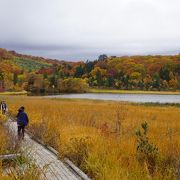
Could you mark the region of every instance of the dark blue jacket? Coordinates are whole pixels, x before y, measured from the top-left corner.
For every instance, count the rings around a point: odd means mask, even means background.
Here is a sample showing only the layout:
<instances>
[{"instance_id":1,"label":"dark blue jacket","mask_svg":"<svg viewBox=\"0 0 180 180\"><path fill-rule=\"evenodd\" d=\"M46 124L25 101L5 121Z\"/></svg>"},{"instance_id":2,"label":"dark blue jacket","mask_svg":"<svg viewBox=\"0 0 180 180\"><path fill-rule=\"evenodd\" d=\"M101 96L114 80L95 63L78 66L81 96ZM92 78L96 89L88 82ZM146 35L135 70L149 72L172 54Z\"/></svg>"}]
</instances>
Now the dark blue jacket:
<instances>
[{"instance_id":1,"label":"dark blue jacket","mask_svg":"<svg viewBox=\"0 0 180 180\"><path fill-rule=\"evenodd\" d=\"M22 125L27 126L29 121L27 114L23 111L19 111L18 115L17 116L17 123L18 125Z\"/></svg>"}]
</instances>

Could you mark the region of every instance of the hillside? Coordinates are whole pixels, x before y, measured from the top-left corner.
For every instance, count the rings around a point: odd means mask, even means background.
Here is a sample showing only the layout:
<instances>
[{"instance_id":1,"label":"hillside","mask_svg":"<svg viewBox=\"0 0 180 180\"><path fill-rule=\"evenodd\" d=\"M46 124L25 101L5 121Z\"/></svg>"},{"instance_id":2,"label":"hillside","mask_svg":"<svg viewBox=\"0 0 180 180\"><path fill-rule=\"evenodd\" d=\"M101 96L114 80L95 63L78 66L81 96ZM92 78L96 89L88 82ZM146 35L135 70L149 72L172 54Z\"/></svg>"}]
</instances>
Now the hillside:
<instances>
[{"instance_id":1,"label":"hillside","mask_svg":"<svg viewBox=\"0 0 180 180\"><path fill-rule=\"evenodd\" d=\"M108 57L105 55L100 55L98 60L82 62L72 62L60 61L52 59L47 59L45 58L19 54L14 51L8 51L4 49L0 49L0 91L8 91L27 90L33 92L50 92L57 93L61 91L76 92L84 92L88 87L120 89L139 90L175 90L180 89L180 55L168 56L133 56L115 57L117 56Z\"/></svg>"},{"instance_id":2,"label":"hillside","mask_svg":"<svg viewBox=\"0 0 180 180\"><path fill-rule=\"evenodd\" d=\"M15 64L24 70L31 71L29 72L34 71L44 68L47 68L52 66L52 64L50 63L43 62L31 59L23 58L15 58L13 61L14 65Z\"/></svg>"}]
</instances>

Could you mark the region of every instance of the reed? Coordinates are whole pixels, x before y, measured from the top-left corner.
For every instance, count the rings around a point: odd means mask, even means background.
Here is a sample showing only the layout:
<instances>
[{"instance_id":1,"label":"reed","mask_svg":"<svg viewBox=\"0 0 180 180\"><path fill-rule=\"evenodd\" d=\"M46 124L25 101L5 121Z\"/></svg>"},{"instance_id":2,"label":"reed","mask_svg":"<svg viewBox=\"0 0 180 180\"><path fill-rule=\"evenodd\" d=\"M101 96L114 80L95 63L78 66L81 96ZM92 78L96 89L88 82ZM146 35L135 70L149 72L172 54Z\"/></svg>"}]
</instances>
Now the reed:
<instances>
[{"instance_id":1,"label":"reed","mask_svg":"<svg viewBox=\"0 0 180 180\"><path fill-rule=\"evenodd\" d=\"M180 165L180 108L175 106L148 106L135 104L114 102L110 101L80 100L50 99L35 97L6 97L11 113L15 115L19 106L25 106L30 119L29 130L42 139L46 143L56 148L60 153L61 157L68 157L78 165L83 170L95 179L144 179L156 177L158 179L175 179L177 170ZM135 132L144 121L147 121L149 127L148 136L149 140L158 147L159 152L153 176L148 170L147 165L139 162L136 157L136 153L137 141Z\"/></svg>"}]
</instances>

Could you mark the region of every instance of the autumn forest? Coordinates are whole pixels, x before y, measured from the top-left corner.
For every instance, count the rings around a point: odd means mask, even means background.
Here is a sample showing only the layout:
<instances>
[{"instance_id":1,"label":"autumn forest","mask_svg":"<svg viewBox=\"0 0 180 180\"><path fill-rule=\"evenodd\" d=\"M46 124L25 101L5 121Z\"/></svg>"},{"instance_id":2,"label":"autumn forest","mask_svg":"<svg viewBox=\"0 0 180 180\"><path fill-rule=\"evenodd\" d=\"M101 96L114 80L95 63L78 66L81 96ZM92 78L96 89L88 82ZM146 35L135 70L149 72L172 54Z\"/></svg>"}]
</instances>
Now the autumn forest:
<instances>
[{"instance_id":1,"label":"autumn forest","mask_svg":"<svg viewBox=\"0 0 180 180\"><path fill-rule=\"evenodd\" d=\"M0 91L20 91L25 90L34 93L54 93L65 92L69 93L74 92L86 92L89 87L93 88L116 89L139 90L161 90L166 91L171 90L175 91L180 89L180 55L162 56L158 55L154 56L126 56L120 57L112 56L108 57L106 54L100 55L95 61L83 61L75 62L61 61L26 55L19 54L14 51L9 51L0 48Z\"/></svg>"}]
</instances>

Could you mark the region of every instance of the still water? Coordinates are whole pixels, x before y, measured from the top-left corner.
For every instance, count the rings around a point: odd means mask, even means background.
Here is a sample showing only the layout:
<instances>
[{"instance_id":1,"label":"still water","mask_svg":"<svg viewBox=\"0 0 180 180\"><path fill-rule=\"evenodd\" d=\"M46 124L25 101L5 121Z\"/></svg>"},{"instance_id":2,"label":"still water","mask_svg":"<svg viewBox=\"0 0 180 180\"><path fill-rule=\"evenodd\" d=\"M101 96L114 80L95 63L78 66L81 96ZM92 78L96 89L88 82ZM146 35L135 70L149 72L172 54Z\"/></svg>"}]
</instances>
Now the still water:
<instances>
[{"instance_id":1,"label":"still water","mask_svg":"<svg viewBox=\"0 0 180 180\"><path fill-rule=\"evenodd\" d=\"M120 94L102 93L86 93L84 94L66 94L49 96L46 97L60 98L81 99L86 99L101 100L105 100L122 101L134 102L145 103L180 103L180 95L167 95L143 94Z\"/></svg>"}]
</instances>

